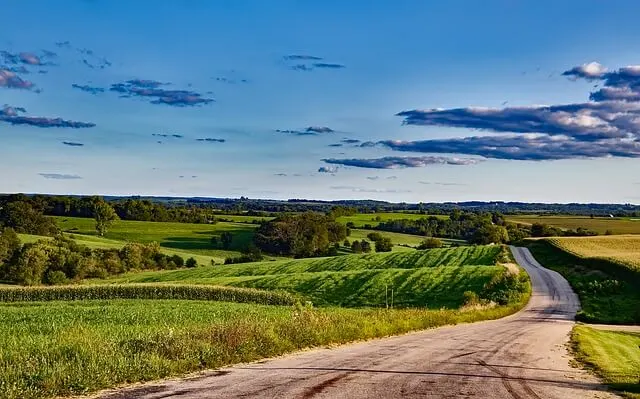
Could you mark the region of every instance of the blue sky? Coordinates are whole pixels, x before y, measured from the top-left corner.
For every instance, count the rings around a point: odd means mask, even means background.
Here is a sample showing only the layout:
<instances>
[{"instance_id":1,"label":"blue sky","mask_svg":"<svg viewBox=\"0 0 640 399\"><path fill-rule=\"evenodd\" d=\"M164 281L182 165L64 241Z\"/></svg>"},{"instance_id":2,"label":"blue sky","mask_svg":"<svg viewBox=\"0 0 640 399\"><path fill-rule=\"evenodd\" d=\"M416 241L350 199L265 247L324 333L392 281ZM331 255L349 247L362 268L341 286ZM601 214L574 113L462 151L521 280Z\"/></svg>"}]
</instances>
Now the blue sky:
<instances>
[{"instance_id":1,"label":"blue sky","mask_svg":"<svg viewBox=\"0 0 640 399\"><path fill-rule=\"evenodd\" d=\"M413 202L480 200L640 203L640 75L638 45L640 26L635 21L640 5L632 1L482 1L204 1L37 1L5 0L0 7L3 18L0 35L0 191L87 194L339 199L365 198Z\"/></svg>"}]
</instances>

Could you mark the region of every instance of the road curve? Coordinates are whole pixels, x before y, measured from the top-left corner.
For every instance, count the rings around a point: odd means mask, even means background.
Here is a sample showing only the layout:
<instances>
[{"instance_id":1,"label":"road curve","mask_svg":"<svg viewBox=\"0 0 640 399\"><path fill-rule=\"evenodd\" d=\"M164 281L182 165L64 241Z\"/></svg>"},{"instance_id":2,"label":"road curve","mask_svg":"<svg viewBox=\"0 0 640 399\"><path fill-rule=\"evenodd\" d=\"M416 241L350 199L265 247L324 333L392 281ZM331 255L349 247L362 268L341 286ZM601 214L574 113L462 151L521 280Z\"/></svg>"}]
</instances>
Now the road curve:
<instances>
[{"instance_id":1,"label":"road curve","mask_svg":"<svg viewBox=\"0 0 640 399\"><path fill-rule=\"evenodd\" d=\"M609 392L592 376L569 366L570 358L565 347L579 302L566 280L557 273L542 267L527 249L511 247L516 260L530 274L533 288L532 298L524 310L512 316L499 320L447 327L329 349L319 349L270 360L208 372L194 378L159 382L103 394L98 397L106 399L135 398L152 399L179 398L183 399L210 398L480 398L546 399L609 398L618 397Z\"/></svg>"}]
</instances>

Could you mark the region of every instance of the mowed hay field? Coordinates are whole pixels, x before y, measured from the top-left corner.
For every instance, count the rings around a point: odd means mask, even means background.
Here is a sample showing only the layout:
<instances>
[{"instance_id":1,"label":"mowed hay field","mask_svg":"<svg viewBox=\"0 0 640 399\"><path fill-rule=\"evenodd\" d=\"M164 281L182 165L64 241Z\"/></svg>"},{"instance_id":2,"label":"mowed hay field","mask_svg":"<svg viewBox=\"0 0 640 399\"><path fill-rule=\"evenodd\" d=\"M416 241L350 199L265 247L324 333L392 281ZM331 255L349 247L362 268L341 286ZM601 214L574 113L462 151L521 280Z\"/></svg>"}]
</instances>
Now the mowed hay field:
<instances>
[{"instance_id":1,"label":"mowed hay field","mask_svg":"<svg viewBox=\"0 0 640 399\"><path fill-rule=\"evenodd\" d=\"M614 234L640 234L640 218L636 219L630 218L613 218L599 217L591 218L587 216L552 216L521 215L517 216L507 216L507 220L511 222L526 224L530 225L535 223L544 224L564 229L570 229L574 230L581 227L594 231L600 234L604 234L608 231Z\"/></svg>"},{"instance_id":2,"label":"mowed hay field","mask_svg":"<svg viewBox=\"0 0 640 399\"><path fill-rule=\"evenodd\" d=\"M353 307L364 306L386 306L392 288L396 306L427 306L431 308L448 307L453 308L461 306L465 290L479 292L492 277L504 272L504 268L496 265L501 246L471 246L464 247L378 254L350 255L336 257L292 260L204 267L183 270L130 273L107 280L116 283L174 283L205 284L286 291L300 295L318 305L333 305Z\"/></svg>"},{"instance_id":3,"label":"mowed hay field","mask_svg":"<svg viewBox=\"0 0 640 399\"><path fill-rule=\"evenodd\" d=\"M619 263L626 265L635 271L640 273L640 235L617 235L614 236L573 237L552 238L548 240L560 248L566 251L581 257L612 260Z\"/></svg>"}]
</instances>

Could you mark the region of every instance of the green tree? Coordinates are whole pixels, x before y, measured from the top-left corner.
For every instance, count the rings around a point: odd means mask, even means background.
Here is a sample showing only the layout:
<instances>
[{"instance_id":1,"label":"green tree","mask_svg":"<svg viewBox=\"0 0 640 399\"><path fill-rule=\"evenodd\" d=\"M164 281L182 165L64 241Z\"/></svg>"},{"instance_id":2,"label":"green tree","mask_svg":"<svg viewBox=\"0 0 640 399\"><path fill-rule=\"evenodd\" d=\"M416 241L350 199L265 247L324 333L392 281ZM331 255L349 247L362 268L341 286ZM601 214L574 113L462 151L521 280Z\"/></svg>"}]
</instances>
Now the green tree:
<instances>
[{"instance_id":1,"label":"green tree","mask_svg":"<svg viewBox=\"0 0 640 399\"><path fill-rule=\"evenodd\" d=\"M233 236L231 232L226 232L226 231L222 233L220 239L222 243L222 247L225 249L229 249L233 240Z\"/></svg>"},{"instance_id":2,"label":"green tree","mask_svg":"<svg viewBox=\"0 0 640 399\"><path fill-rule=\"evenodd\" d=\"M393 244L390 238L388 237L383 237L382 239L375 241L375 248L376 252L389 252L393 249Z\"/></svg>"},{"instance_id":3,"label":"green tree","mask_svg":"<svg viewBox=\"0 0 640 399\"><path fill-rule=\"evenodd\" d=\"M47 268L48 260L48 255L42 246L37 243L29 246L24 246L18 257L17 263L13 272L13 280L18 283L24 285L37 285L42 283L42 279Z\"/></svg>"},{"instance_id":4,"label":"green tree","mask_svg":"<svg viewBox=\"0 0 640 399\"><path fill-rule=\"evenodd\" d=\"M114 209L108 203L103 200L97 200L94 206L94 217L96 224L96 231L100 236L104 236L107 231L112 225L114 221L119 220L119 218Z\"/></svg>"},{"instance_id":5,"label":"green tree","mask_svg":"<svg viewBox=\"0 0 640 399\"><path fill-rule=\"evenodd\" d=\"M198 266L196 259L192 257L191 257L189 258L188 258L185 264L186 267L189 268L194 268Z\"/></svg>"},{"instance_id":6,"label":"green tree","mask_svg":"<svg viewBox=\"0 0 640 399\"><path fill-rule=\"evenodd\" d=\"M382 239L383 237L381 233L377 232L372 232L367 234L367 238L371 241L376 242Z\"/></svg>"},{"instance_id":7,"label":"green tree","mask_svg":"<svg viewBox=\"0 0 640 399\"><path fill-rule=\"evenodd\" d=\"M370 253L372 250L371 243L365 240L362 240L360 246L361 244L362 252L365 253Z\"/></svg>"},{"instance_id":8,"label":"green tree","mask_svg":"<svg viewBox=\"0 0 640 399\"><path fill-rule=\"evenodd\" d=\"M362 246L360 241L356 240L354 240L351 244L351 248L352 252L357 254L362 253Z\"/></svg>"}]
</instances>

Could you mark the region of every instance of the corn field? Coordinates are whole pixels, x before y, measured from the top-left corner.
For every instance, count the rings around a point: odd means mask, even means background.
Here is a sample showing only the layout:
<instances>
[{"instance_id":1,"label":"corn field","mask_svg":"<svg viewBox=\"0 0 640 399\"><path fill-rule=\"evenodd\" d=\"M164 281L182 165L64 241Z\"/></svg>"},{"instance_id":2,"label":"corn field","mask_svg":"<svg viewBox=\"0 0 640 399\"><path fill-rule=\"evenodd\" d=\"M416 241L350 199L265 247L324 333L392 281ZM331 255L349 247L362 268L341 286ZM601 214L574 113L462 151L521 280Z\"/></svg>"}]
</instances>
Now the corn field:
<instances>
[{"instance_id":1,"label":"corn field","mask_svg":"<svg viewBox=\"0 0 640 399\"><path fill-rule=\"evenodd\" d=\"M274 291L266 291L248 288L242 288L198 285L144 284L129 284L123 285L112 284L108 285L74 286L34 287L12 287L0 288L0 302L64 301L75 300L145 299L171 299L221 301L244 303L253 303L267 305L292 305L297 302L297 298L289 293Z\"/></svg>"}]
</instances>

